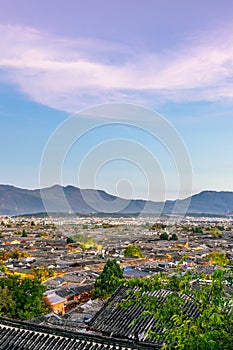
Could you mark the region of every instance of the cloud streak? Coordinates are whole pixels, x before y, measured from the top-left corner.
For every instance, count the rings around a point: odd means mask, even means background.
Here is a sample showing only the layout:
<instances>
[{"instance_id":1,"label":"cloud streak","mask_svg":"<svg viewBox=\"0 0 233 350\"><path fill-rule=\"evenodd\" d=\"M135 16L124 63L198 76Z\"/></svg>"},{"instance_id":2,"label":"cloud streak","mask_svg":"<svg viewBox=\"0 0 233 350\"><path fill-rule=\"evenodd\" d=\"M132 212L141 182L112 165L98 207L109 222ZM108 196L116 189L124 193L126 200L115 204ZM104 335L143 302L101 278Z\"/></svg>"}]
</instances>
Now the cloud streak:
<instances>
[{"instance_id":1,"label":"cloud streak","mask_svg":"<svg viewBox=\"0 0 233 350\"><path fill-rule=\"evenodd\" d=\"M151 105L157 101L214 101L224 99L233 100L233 31L216 35L216 33L206 33L201 37L187 40L183 47L178 48L175 52L139 52L125 45L103 42L91 39L83 39L75 40L53 37L32 28L9 26L0 25L0 34L1 38L0 47L1 54L0 61L1 76L3 80L16 84L21 91L29 96L32 100L57 109L73 112L93 104L117 101L140 103Z\"/></svg>"}]
</instances>

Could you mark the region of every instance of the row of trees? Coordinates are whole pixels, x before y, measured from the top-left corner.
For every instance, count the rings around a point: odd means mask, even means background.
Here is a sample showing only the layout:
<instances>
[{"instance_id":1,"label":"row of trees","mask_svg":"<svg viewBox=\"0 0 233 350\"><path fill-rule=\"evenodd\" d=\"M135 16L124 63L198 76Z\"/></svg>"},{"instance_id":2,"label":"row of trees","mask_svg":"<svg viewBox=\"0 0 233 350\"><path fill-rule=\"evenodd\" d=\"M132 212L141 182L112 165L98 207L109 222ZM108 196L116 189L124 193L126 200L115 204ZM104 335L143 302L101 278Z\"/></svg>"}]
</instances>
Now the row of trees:
<instances>
[{"instance_id":1,"label":"row of trees","mask_svg":"<svg viewBox=\"0 0 233 350\"><path fill-rule=\"evenodd\" d=\"M164 232L160 234L160 239L163 240L174 240L174 241L178 240L178 236L174 233L170 236L169 235L167 232Z\"/></svg>"},{"instance_id":2,"label":"row of trees","mask_svg":"<svg viewBox=\"0 0 233 350\"><path fill-rule=\"evenodd\" d=\"M13 259L17 259L29 257L31 256L30 254L24 251L20 251L20 250L16 248L13 252L2 250L0 250L0 263L4 263L6 261L11 258Z\"/></svg>"}]
</instances>

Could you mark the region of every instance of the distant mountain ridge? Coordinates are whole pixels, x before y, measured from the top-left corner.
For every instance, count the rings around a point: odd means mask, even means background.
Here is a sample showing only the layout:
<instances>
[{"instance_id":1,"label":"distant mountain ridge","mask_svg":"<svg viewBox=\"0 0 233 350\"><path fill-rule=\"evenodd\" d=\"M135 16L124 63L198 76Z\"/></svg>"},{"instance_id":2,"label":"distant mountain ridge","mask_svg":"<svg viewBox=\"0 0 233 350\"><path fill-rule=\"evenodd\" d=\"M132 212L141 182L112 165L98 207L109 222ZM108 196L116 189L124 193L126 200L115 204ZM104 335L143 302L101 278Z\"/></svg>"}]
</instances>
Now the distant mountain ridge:
<instances>
[{"instance_id":1,"label":"distant mountain ridge","mask_svg":"<svg viewBox=\"0 0 233 350\"><path fill-rule=\"evenodd\" d=\"M182 200L168 200L165 202L157 202L141 200L127 200L109 194L102 190L82 189L72 186L65 186L55 185L48 188L31 190L19 188L9 185L0 185L0 215L19 215L46 212L53 212L62 213L69 212L86 213L107 212L105 213L117 212L126 214L131 213L133 214L142 212L150 214L155 214L159 213L168 214L172 213L177 214L183 214L187 207L187 213L198 214L205 214L224 215L233 211L233 192L204 191Z\"/></svg>"}]
</instances>

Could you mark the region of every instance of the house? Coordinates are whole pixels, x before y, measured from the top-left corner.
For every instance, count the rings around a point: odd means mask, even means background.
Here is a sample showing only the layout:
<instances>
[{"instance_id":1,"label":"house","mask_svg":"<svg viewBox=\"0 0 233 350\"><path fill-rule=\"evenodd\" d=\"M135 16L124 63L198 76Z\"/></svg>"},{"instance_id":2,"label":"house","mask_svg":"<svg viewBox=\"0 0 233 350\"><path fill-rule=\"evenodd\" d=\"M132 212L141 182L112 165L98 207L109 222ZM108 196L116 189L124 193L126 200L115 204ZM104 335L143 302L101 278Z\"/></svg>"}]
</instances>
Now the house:
<instances>
[{"instance_id":1,"label":"house","mask_svg":"<svg viewBox=\"0 0 233 350\"><path fill-rule=\"evenodd\" d=\"M58 295L53 291L48 291L44 294L47 300L50 305L52 310L56 313L63 314L65 313L65 309L66 299Z\"/></svg>"},{"instance_id":2,"label":"house","mask_svg":"<svg viewBox=\"0 0 233 350\"><path fill-rule=\"evenodd\" d=\"M93 284L87 284L85 285L73 285L62 287L58 289L45 292L44 294L50 304L53 311L60 314L63 314L69 310L70 310L80 304L84 303L92 298L90 293L94 286Z\"/></svg>"}]
</instances>

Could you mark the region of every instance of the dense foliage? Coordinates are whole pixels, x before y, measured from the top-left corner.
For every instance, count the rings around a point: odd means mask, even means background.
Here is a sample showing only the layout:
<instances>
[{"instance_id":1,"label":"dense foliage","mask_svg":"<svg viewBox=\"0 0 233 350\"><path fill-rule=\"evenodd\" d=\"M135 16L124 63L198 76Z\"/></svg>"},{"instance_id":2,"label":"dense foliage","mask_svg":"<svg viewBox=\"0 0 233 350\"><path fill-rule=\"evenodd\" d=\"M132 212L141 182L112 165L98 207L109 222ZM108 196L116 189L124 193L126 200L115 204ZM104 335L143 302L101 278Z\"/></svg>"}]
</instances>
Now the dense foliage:
<instances>
[{"instance_id":1,"label":"dense foliage","mask_svg":"<svg viewBox=\"0 0 233 350\"><path fill-rule=\"evenodd\" d=\"M114 260L108 260L106 263L102 272L96 280L95 284L95 288L93 296L95 298L100 298L105 299L109 297L122 282L123 281L123 272L120 266L116 260L117 259L112 259Z\"/></svg>"},{"instance_id":2,"label":"dense foliage","mask_svg":"<svg viewBox=\"0 0 233 350\"><path fill-rule=\"evenodd\" d=\"M17 276L13 276L9 275L0 279L0 315L3 316L24 320L33 318L44 314L50 311L50 309L44 298L43 294L46 288L42 285L40 279L20 278Z\"/></svg>"},{"instance_id":3,"label":"dense foliage","mask_svg":"<svg viewBox=\"0 0 233 350\"><path fill-rule=\"evenodd\" d=\"M131 257L129 256L142 258L144 257L142 252L140 248L134 245L129 245L129 247L128 245L124 251L124 256L127 257Z\"/></svg>"},{"instance_id":4,"label":"dense foliage","mask_svg":"<svg viewBox=\"0 0 233 350\"><path fill-rule=\"evenodd\" d=\"M203 228L201 227L195 227L197 226L191 228L191 232L196 233L203 233Z\"/></svg>"},{"instance_id":5,"label":"dense foliage","mask_svg":"<svg viewBox=\"0 0 233 350\"><path fill-rule=\"evenodd\" d=\"M149 315L158 320L158 328L150 331L150 336L162 344L162 349L195 350L228 350L232 349L233 339L233 296L232 287L233 275L232 271L216 270L210 281L204 280L204 275L199 275L188 272L184 276L180 273L175 274L169 278L164 274L160 274L148 279L133 279L128 282L131 287L137 286L141 288L135 294L136 304L143 305L145 309L144 316ZM165 290L170 290L168 295L161 303L161 299L152 296L151 292L157 290ZM199 311L196 315L189 312L191 306Z\"/></svg>"},{"instance_id":6,"label":"dense foliage","mask_svg":"<svg viewBox=\"0 0 233 350\"><path fill-rule=\"evenodd\" d=\"M178 237L174 232L170 238L170 240L178 240Z\"/></svg>"},{"instance_id":7,"label":"dense foliage","mask_svg":"<svg viewBox=\"0 0 233 350\"><path fill-rule=\"evenodd\" d=\"M217 227L212 227L210 230L210 234L215 237L221 237L222 235L221 229L220 231Z\"/></svg>"},{"instance_id":8,"label":"dense foliage","mask_svg":"<svg viewBox=\"0 0 233 350\"><path fill-rule=\"evenodd\" d=\"M49 279L50 278L55 276L55 271L53 269L43 266L39 267L41 268L32 268L33 276L38 279L42 282L43 282Z\"/></svg>"},{"instance_id":9,"label":"dense foliage","mask_svg":"<svg viewBox=\"0 0 233 350\"><path fill-rule=\"evenodd\" d=\"M17 260L21 258L29 257L31 255L26 252L23 251L23 252L18 249L16 249L12 252L6 251L3 249L4 250L0 250L0 263L4 262L11 258L13 259L17 259Z\"/></svg>"},{"instance_id":10,"label":"dense foliage","mask_svg":"<svg viewBox=\"0 0 233 350\"><path fill-rule=\"evenodd\" d=\"M214 264L220 266L224 266L228 265L229 261L229 260L224 252L214 251L206 255L206 258L209 258L212 264Z\"/></svg>"},{"instance_id":11,"label":"dense foliage","mask_svg":"<svg viewBox=\"0 0 233 350\"><path fill-rule=\"evenodd\" d=\"M83 234L75 234L77 235L67 238L67 243L75 243L79 244L79 247L83 250L85 250L92 247L98 246L100 248L101 246L91 237L87 235Z\"/></svg>"},{"instance_id":12,"label":"dense foliage","mask_svg":"<svg viewBox=\"0 0 233 350\"><path fill-rule=\"evenodd\" d=\"M169 236L167 232L164 232L160 234L160 239L163 240L168 240L169 238Z\"/></svg>"},{"instance_id":13,"label":"dense foliage","mask_svg":"<svg viewBox=\"0 0 233 350\"><path fill-rule=\"evenodd\" d=\"M150 230L158 230L165 229L167 226L165 224L161 223L155 223L151 228L150 226Z\"/></svg>"}]
</instances>

